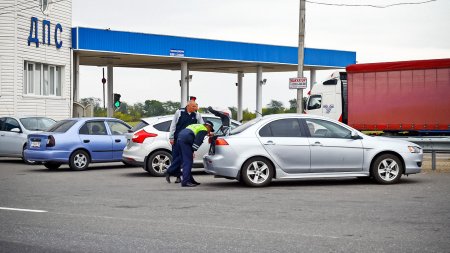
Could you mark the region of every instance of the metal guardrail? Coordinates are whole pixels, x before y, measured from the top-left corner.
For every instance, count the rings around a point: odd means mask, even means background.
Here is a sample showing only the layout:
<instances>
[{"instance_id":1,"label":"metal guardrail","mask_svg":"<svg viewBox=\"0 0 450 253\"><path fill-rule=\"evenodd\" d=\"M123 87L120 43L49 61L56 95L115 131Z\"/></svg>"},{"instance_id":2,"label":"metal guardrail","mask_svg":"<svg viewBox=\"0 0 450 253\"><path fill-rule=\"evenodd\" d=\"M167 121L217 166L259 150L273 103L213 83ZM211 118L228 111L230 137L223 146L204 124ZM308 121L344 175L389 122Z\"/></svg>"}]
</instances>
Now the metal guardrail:
<instances>
[{"instance_id":1,"label":"metal guardrail","mask_svg":"<svg viewBox=\"0 0 450 253\"><path fill-rule=\"evenodd\" d=\"M450 138L448 137L396 137L396 139L401 139L407 141L412 142L422 147L425 154L426 153L431 153L432 155L432 170L436 170L436 153L450 153Z\"/></svg>"}]
</instances>

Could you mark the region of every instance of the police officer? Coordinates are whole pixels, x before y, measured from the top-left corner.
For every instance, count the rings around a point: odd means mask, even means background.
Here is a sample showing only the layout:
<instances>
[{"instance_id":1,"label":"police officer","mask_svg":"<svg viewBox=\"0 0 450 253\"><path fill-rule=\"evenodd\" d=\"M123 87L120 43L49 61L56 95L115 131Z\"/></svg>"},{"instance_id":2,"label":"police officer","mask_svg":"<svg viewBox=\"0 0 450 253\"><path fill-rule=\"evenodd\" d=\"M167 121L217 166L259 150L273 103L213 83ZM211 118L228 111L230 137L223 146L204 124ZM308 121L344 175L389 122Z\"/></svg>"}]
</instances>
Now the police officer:
<instances>
[{"instance_id":1,"label":"police officer","mask_svg":"<svg viewBox=\"0 0 450 253\"><path fill-rule=\"evenodd\" d=\"M180 154L180 150L177 149L176 141L181 130L185 129L189 125L198 123L203 124L204 123L200 113L197 112L198 108L195 97L191 97L191 98L187 103L186 107L181 109L177 110L172 121L170 128L169 139L172 146L172 160L176 159L176 156ZM166 179L169 184L170 182L170 176L172 175L177 177L175 183L181 183L181 168L180 166L177 168L168 169L166 173Z\"/></svg>"},{"instance_id":2,"label":"police officer","mask_svg":"<svg viewBox=\"0 0 450 253\"><path fill-rule=\"evenodd\" d=\"M177 155L173 160L171 165L168 169L169 172L174 168L179 168L182 164L183 168L183 175L181 185L183 187L194 187L198 185L193 179L191 173L194 152L202 145L205 136L209 135L213 130L213 122L207 121L203 124L193 124L186 127L185 129L181 130L176 141L176 148L180 151L180 155Z\"/></svg>"}]
</instances>

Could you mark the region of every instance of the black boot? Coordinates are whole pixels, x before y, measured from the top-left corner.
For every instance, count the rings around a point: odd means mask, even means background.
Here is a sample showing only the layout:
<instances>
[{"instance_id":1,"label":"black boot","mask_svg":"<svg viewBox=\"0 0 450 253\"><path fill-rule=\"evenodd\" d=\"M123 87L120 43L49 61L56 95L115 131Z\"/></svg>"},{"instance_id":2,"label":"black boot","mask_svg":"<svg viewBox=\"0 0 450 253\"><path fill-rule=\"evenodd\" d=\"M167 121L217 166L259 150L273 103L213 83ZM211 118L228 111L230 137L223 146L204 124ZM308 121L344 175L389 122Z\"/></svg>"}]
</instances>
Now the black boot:
<instances>
[{"instance_id":1,"label":"black boot","mask_svg":"<svg viewBox=\"0 0 450 253\"><path fill-rule=\"evenodd\" d=\"M190 183L197 185L198 185L202 184L198 182L192 177L190 181L192 182Z\"/></svg>"},{"instance_id":2,"label":"black boot","mask_svg":"<svg viewBox=\"0 0 450 253\"><path fill-rule=\"evenodd\" d=\"M181 183L181 177L177 177L175 183Z\"/></svg>"},{"instance_id":3,"label":"black boot","mask_svg":"<svg viewBox=\"0 0 450 253\"><path fill-rule=\"evenodd\" d=\"M171 183L170 178L170 173L169 175L166 171L165 174L165 178L167 182L167 183Z\"/></svg>"}]
</instances>

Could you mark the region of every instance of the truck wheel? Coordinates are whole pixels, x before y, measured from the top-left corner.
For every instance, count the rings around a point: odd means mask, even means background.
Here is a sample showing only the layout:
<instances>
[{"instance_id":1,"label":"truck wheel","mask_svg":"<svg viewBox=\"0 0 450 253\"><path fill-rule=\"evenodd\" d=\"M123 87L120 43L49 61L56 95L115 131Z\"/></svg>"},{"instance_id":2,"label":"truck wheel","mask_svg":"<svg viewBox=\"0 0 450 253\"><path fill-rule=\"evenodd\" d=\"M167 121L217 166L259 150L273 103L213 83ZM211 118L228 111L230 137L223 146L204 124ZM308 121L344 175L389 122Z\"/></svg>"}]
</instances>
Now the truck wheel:
<instances>
[{"instance_id":1,"label":"truck wheel","mask_svg":"<svg viewBox=\"0 0 450 253\"><path fill-rule=\"evenodd\" d=\"M90 160L90 158L87 152L82 150L77 150L73 152L69 159L69 165L72 170L80 171L84 170L88 167Z\"/></svg>"},{"instance_id":2,"label":"truck wheel","mask_svg":"<svg viewBox=\"0 0 450 253\"><path fill-rule=\"evenodd\" d=\"M272 165L268 159L261 157L250 158L247 162L245 162L242 168L242 181L248 186L257 187L261 187L268 186L271 182L274 173L274 169Z\"/></svg>"},{"instance_id":3,"label":"truck wheel","mask_svg":"<svg viewBox=\"0 0 450 253\"><path fill-rule=\"evenodd\" d=\"M44 162L44 166L48 169L51 170L55 170L59 168L61 165L61 163L47 162L45 164Z\"/></svg>"},{"instance_id":4,"label":"truck wheel","mask_svg":"<svg viewBox=\"0 0 450 253\"><path fill-rule=\"evenodd\" d=\"M170 153L166 151L161 150L153 153L147 158L146 170L153 176L160 177L164 176L164 174L171 164L172 160L172 157Z\"/></svg>"},{"instance_id":5,"label":"truck wheel","mask_svg":"<svg viewBox=\"0 0 450 253\"><path fill-rule=\"evenodd\" d=\"M400 179L402 175L403 171L403 167L401 161L397 156L390 154L385 154L380 156L376 159L372 165L371 169L372 175L377 183L384 184L392 184L397 183Z\"/></svg>"}]
</instances>

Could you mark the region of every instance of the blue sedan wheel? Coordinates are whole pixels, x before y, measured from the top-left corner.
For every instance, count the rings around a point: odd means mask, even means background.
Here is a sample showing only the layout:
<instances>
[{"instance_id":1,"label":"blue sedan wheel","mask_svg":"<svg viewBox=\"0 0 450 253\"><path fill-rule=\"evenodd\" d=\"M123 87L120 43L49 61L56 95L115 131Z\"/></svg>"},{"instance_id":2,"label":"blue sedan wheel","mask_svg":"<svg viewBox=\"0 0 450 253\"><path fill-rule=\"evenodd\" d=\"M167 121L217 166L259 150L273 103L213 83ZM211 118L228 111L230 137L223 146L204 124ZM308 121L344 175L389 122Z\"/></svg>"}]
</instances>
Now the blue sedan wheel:
<instances>
[{"instance_id":1,"label":"blue sedan wheel","mask_svg":"<svg viewBox=\"0 0 450 253\"><path fill-rule=\"evenodd\" d=\"M90 160L88 153L82 150L75 150L70 157L69 164L70 168L73 170L79 171L84 170L88 167Z\"/></svg>"}]
</instances>

